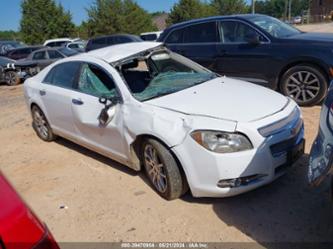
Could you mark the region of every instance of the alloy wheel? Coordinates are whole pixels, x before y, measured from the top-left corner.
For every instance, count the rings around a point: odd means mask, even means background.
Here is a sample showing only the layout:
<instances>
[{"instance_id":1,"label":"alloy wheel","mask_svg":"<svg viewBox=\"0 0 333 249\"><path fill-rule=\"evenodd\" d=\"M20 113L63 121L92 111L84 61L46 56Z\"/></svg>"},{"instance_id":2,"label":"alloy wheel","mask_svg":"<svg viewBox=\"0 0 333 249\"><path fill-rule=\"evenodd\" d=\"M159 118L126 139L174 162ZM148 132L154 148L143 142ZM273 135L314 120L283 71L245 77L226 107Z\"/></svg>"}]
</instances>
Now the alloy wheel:
<instances>
[{"instance_id":1,"label":"alloy wheel","mask_svg":"<svg viewBox=\"0 0 333 249\"><path fill-rule=\"evenodd\" d=\"M14 71L10 71L6 73L5 76L5 80L8 85L12 86L17 84L17 76L15 72Z\"/></svg>"},{"instance_id":2,"label":"alloy wheel","mask_svg":"<svg viewBox=\"0 0 333 249\"><path fill-rule=\"evenodd\" d=\"M35 125L35 127L38 133L42 138L47 139L49 135L49 130L48 125L46 119L44 115L40 110L36 109L35 109L33 113L33 121Z\"/></svg>"},{"instance_id":3,"label":"alloy wheel","mask_svg":"<svg viewBox=\"0 0 333 249\"><path fill-rule=\"evenodd\" d=\"M289 76L287 80L286 87L287 95L293 98L296 102L301 103L307 102L312 100L312 99L316 98L320 91L320 81L318 77L318 76L311 72L307 71L298 71Z\"/></svg>"},{"instance_id":4,"label":"alloy wheel","mask_svg":"<svg viewBox=\"0 0 333 249\"><path fill-rule=\"evenodd\" d=\"M144 160L146 169L149 177L154 186L159 192L164 193L167 189L167 181L166 174L164 169L164 165L159 156L157 151L151 144L147 144L144 149Z\"/></svg>"}]
</instances>

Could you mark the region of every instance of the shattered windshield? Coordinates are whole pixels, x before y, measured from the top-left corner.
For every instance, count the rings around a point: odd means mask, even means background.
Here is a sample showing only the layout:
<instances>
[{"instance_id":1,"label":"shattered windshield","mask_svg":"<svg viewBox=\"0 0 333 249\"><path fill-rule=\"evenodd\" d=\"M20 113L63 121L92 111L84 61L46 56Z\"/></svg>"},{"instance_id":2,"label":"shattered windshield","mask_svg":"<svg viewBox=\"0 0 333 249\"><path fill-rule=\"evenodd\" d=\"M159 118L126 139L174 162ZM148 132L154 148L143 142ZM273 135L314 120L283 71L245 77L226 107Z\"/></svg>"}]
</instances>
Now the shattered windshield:
<instances>
[{"instance_id":1,"label":"shattered windshield","mask_svg":"<svg viewBox=\"0 0 333 249\"><path fill-rule=\"evenodd\" d=\"M133 58L121 64L118 68L126 81L127 84L134 97L140 101L144 101L180 91L218 77L216 74L179 55L170 52L164 51L157 52L144 57Z\"/></svg>"}]
</instances>

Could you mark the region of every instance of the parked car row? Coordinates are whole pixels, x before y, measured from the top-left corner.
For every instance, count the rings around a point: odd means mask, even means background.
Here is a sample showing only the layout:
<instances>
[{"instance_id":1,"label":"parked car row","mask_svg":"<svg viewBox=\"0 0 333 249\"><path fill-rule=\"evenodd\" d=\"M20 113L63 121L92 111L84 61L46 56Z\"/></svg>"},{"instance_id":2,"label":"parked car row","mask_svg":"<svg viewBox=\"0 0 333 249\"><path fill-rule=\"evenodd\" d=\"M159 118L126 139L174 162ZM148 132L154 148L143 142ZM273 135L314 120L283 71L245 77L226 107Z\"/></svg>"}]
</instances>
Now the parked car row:
<instances>
[{"instance_id":1,"label":"parked car row","mask_svg":"<svg viewBox=\"0 0 333 249\"><path fill-rule=\"evenodd\" d=\"M171 50L191 59L217 73L223 75L244 80L268 87L294 99L300 105L309 106L321 103L326 95L329 83L333 77L333 64L331 44L333 40L333 34L311 33L303 32L275 18L263 15L234 15L230 16L211 17L193 20L173 25L168 28L163 32L151 32L141 34L141 38L137 36L125 34L119 34L107 36L101 36L90 39L85 47L83 42L78 39L62 38L45 41L44 46L65 46L81 52L86 52L117 44L135 42L141 42L145 40L157 40L163 43ZM9 53L9 57L14 59L17 53L19 58L27 49L20 48ZM29 50L36 49L30 46Z\"/></svg>"},{"instance_id":2,"label":"parked car row","mask_svg":"<svg viewBox=\"0 0 333 249\"><path fill-rule=\"evenodd\" d=\"M70 56L76 55L78 52L70 49L61 47L62 48L44 48L33 52L25 59L15 61L10 59L6 57L0 57L0 82L5 82L6 84L11 86L16 85L22 82L28 78L38 73L39 71L57 60Z\"/></svg>"}]
</instances>

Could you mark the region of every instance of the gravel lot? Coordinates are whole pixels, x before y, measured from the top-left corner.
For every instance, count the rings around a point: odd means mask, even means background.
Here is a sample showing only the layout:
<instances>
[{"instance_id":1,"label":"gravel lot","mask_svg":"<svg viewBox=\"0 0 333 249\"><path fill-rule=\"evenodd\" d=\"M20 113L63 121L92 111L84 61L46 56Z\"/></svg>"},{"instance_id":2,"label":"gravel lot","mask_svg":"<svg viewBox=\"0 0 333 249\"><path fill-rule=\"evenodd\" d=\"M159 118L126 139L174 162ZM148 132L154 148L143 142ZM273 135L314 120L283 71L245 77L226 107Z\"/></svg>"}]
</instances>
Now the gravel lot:
<instances>
[{"instance_id":1,"label":"gravel lot","mask_svg":"<svg viewBox=\"0 0 333 249\"><path fill-rule=\"evenodd\" d=\"M221 199L211 199L207 198L197 199L188 194L181 199L168 202L158 196L151 188L141 173L136 173L117 163L63 139L48 144L38 139L31 127L31 119L27 112L23 97L22 86L12 87L0 85L0 140L2 145L0 151L0 168L13 184L26 201L47 224L57 240L61 242L106 241L185 241L244 242L255 241L259 243L268 242L304 242L333 241L333 226L328 198L328 184L314 190L307 186L306 175L308 155L303 156L286 175L269 185L249 193L237 197ZM307 154L317 132L320 107L303 108L307 143L306 150ZM65 205L68 209L60 209L60 205Z\"/></svg>"}]
</instances>

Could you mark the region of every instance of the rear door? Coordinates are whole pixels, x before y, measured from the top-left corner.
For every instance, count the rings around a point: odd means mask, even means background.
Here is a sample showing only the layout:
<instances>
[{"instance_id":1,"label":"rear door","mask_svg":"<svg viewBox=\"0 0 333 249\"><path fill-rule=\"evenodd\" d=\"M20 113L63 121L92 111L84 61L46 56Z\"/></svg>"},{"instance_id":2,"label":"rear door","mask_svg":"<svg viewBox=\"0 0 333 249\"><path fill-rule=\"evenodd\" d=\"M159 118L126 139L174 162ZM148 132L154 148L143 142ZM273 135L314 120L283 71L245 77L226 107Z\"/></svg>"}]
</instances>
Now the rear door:
<instances>
[{"instance_id":1,"label":"rear door","mask_svg":"<svg viewBox=\"0 0 333 249\"><path fill-rule=\"evenodd\" d=\"M262 34L246 23L239 20L221 20L219 23L219 30L221 42L219 44L217 50L217 54L216 71L221 74L246 80L258 84L265 85L269 83L271 79L271 74L270 63L272 58L270 41ZM252 44L248 42L253 36L258 36L260 41L258 44Z\"/></svg>"},{"instance_id":2,"label":"rear door","mask_svg":"<svg viewBox=\"0 0 333 249\"><path fill-rule=\"evenodd\" d=\"M57 132L69 137L76 137L76 131L73 124L72 119L72 113L71 109L72 105L73 85L78 74L80 67L80 62L67 62L58 65L53 68L48 74L45 78L42 84L39 92L42 101L45 108L46 114L51 125Z\"/></svg>"},{"instance_id":3,"label":"rear door","mask_svg":"<svg viewBox=\"0 0 333 249\"><path fill-rule=\"evenodd\" d=\"M217 21L207 21L209 22L198 23L190 25L180 29L177 29L171 32L166 39L165 43L167 47L173 51L182 55L212 70L216 69L215 68L215 63L216 59L217 47L219 41L217 25Z\"/></svg>"}]
</instances>

